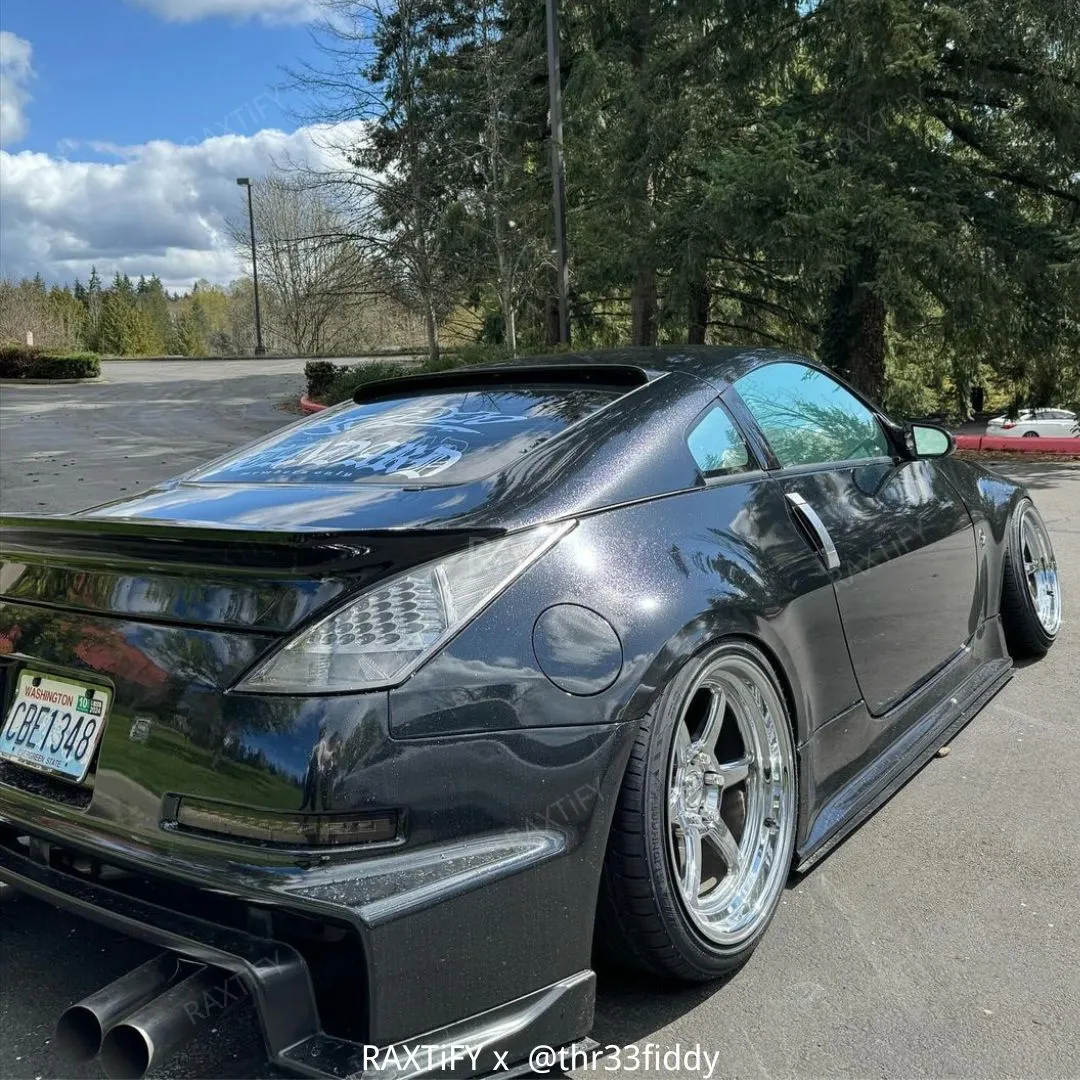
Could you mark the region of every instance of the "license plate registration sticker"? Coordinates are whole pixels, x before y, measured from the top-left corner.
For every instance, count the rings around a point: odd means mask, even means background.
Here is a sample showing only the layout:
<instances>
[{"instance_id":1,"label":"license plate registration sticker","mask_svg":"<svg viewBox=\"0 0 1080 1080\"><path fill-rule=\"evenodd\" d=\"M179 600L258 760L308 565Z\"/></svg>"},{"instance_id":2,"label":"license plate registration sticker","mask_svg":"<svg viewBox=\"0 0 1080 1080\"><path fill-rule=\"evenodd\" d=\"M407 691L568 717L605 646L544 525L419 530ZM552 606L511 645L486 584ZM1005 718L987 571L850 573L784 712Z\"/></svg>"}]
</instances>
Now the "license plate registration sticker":
<instances>
[{"instance_id":1,"label":"license plate registration sticker","mask_svg":"<svg viewBox=\"0 0 1080 1080\"><path fill-rule=\"evenodd\" d=\"M20 674L14 699L0 730L0 758L81 783L85 778L104 728L110 700L110 691L106 688L31 670L23 670Z\"/></svg>"}]
</instances>

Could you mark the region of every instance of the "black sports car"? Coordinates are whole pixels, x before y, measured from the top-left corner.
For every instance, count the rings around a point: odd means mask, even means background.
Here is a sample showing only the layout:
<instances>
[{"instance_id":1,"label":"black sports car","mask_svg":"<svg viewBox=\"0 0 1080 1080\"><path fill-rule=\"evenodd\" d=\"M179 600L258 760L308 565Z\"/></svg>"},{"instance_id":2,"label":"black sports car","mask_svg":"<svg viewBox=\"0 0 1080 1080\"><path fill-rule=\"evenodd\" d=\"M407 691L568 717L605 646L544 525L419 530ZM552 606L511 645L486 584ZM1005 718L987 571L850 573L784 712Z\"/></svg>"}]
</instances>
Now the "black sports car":
<instances>
[{"instance_id":1,"label":"black sports car","mask_svg":"<svg viewBox=\"0 0 1080 1080\"><path fill-rule=\"evenodd\" d=\"M66 518L4 518L0 575L0 879L164 947L164 955L63 1014L60 1039L77 1056L99 1053L110 1076L138 1075L198 1026L190 1004L231 983L254 997L270 1059L305 1076L396 1075L397 1067L473 1075L522 1065L533 1045L568 1045L587 1036L593 1015L593 945L625 964L684 980L709 980L744 962L767 928L791 868L806 868L881 804L1009 679L1013 656L1046 652L1062 622L1058 576L1048 532L1024 488L954 456L945 430L895 423L820 367L776 350L700 348L564 356L364 385L354 399L155 489Z\"/></svg>"}]
</instances>

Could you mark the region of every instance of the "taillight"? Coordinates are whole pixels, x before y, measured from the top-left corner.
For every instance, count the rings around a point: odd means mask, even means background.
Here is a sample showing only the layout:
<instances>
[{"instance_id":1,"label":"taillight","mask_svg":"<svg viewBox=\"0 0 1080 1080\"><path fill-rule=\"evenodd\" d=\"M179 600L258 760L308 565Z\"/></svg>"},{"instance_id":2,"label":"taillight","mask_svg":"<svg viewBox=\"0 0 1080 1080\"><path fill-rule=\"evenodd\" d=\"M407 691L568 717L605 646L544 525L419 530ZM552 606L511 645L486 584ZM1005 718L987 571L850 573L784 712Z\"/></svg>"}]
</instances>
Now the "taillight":
<instances>
[{"instance_id":1,"label":"taillight","mask_svg":"<svg viewBox=\"0 0 1080 1080\"><path fill-rule=\"evenodd\" d=\"M1018 425L1014 422L1010 421L1006 421L1001 425L1006 430L1014 428Z\"/></svg>"},{"instance_id":2,"label":"taillight","mask_svg":"<svg viewBox=\"0 0 1080 1080\"><path fill-rule=\"evenodd\" d=\"M376 689L397 685L413 672L548 549L575 525L574 521L555 525L544 525L484 543L438 561L409 570L372 587L308 629L302 631L241 680L237 690L287 694L315 694Z\"/></svg>"}]
</instances>

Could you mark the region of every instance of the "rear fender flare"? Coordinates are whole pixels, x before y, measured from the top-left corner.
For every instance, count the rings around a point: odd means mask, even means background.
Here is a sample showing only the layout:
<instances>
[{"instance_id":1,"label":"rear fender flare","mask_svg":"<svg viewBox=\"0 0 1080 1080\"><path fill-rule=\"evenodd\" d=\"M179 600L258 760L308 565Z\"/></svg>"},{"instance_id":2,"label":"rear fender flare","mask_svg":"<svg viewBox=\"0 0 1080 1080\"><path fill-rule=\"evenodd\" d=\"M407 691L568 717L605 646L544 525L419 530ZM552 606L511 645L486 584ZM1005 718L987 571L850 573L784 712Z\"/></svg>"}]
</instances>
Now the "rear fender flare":
<instances>
[{"instance_id":1,"label":"rear fender flare","mask_svg":"<svg viewBox=\"0 0 1080 1080\"><path fill-rule=\"evenodd\" d=\"M788 711L795 746L800 747L809 735L809 709L804 693L794 673L794 664L787 648L768 622L749 613L731 610L712 612L701 616L685 626L669 640L650 665L631 698L626 711L627 719L639 719L646 714L681 668L698 654L727 640L743 640L755 646L764 653L781 688Z\"/></svg>"}]
</instances>

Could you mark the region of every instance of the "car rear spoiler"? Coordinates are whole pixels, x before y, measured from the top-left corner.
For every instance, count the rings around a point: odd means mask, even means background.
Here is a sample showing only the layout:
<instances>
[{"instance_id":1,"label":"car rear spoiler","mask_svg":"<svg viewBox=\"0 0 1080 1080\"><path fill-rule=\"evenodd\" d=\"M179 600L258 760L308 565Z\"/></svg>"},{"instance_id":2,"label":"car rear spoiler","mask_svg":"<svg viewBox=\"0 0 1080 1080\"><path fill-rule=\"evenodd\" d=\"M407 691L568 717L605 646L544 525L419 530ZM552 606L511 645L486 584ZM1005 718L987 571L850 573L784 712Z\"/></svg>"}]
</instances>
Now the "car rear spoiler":
<instances>
[{"instance_id":1,"label":"car rear spoiler","mask_svg":"<svg viewBox=\"0 0 1080 1080\"><path fill-rule=\"evenodd\" d=\"M0 517L0 633L5 603L40 605L146 621L196 623L206 626L285 631L341 596L383 577L465 547L477 533L426 530L422 532L320 532L284 533L99 518Z\"/></svg>"},{"instance_id":2,"label":"car rear spoiler","mask_svg":"<svg viewBox=\"0 0 1080 1080\"><path fill-rule=\"evenodd\" d=\"M81 557L98 565L107 562L166 564L175 569L184 566L235 571L319 571L333 574L369 563L373 549L389 544L403 553L415 547L417 556L467 545L471 538L502 535L501 529L357 531L279 531L170 522L166 520L144 521L98 517L26 515L0 517L0 556L5 560L22 555Z\"/></svg>"},{"instance_id":3,"label":"car rear spoiler","mask_svg":"<svg viewBox=\"0 0 1080 1080\"><path fill-rule=\"evenodd\" d=\"M369 382L358 387L353 396L354 403L362 403L427 391L449 389L478 389L507 385L522 386L583 386L631 390L646 384L655 376L644 368L633 365L598 363L553 363L549 361L543 363L484 366L405 376Z\"/></svg>"}]
</instances>

